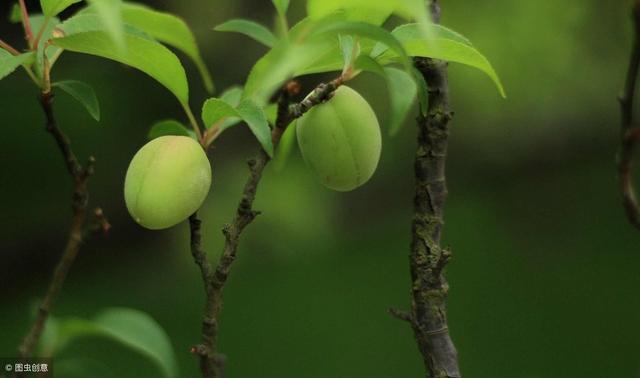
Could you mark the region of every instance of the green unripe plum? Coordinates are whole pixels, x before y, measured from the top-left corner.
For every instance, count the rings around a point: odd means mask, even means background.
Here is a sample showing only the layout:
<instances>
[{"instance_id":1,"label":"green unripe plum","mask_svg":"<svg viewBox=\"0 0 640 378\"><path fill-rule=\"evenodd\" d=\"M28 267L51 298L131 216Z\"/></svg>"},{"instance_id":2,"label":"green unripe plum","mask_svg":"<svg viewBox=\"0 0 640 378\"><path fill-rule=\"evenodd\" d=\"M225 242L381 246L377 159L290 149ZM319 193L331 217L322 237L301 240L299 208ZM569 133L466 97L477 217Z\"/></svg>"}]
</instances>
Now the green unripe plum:
<instances>
[{"instance_id":1,"label":"green unripe plum","mask_svg":"<svg viewBox=\"0 0 640 378\"><path fill-rule=\"evenodd\" d=\"M373 175L379 162L381 151L381 135L379 123L373 110L366 100L358 93L349 87L341 86L328 101L312 108L298 121L297 130L298 142L303 158L322 184L331 189L338 191L350 191L366 183Z\"/></svg>"},{"instance_id":2,"label":"green unripe plum","mask_svg":"<svg viewBox=\"0 0 640 378\"><path fill-rule=\"evenodd\" d=\"M211 170L209 161L202 147L194 139L183 136L163 136L150 141L137 152L130 163L125 180L124 191L127 208L133 219L143 227L154 230L169 228L183 221L200 208L208 193L211 183Z\"/></svg>"}]
</instances>

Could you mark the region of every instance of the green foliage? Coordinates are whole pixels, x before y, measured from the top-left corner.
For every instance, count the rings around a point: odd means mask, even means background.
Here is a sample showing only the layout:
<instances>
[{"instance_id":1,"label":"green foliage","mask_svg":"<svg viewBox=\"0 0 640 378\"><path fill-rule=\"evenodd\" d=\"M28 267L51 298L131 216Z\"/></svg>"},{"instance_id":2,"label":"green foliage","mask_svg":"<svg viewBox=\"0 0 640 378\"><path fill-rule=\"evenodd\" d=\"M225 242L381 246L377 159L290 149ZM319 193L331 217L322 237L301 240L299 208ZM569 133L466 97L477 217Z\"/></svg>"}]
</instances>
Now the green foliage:
<instances>
[{"instance_id":1,"label":"green foliage","mask_svg":"<svg viewBox=\"0 0 640 378\"><path fill-rule=\"evenodd\" d=\"M389 0L381 1L359 0L309 0L307 3L307 12L310 17L314 19L319 19L334 14L341 14L347 21L355 21L366 22L375 25L381 25L394 13L408 20L415 20L425 24L429 22L428 12L424 0Z\"/></svg>"},{"instance_id":2,"label":"green foliage","mask_svg":"<svg viewBox=\"0 0 640 378\"><path fill-rule=\"evenodd\" d=\"M156 123L152 126L148 134L148 139L154 139L159 137L168 135L187 136L196 139L195 133L191 130L187 128L181 123L175 120L164 120Z\"/></svg>"},{"instance_id":3,"label":"green foliage","mask_svg":"<svg viewBox=\"0 0 640 378\"><path fill-rule=\"evenodd\" d=\"M54 16L61 12L70 6L81 1L82 0L40 0L40 4L43 12L45 16L50 17Z\"/></svg>"},{"instance_id":4,"label":"green foliage","mask_svg":"<svg viewBox=\"0 0 640 378\"><path fill-rule=\"evenodd\" d=\"M345 65L345 59L353 60L353 36L376 42L382 41L391 47L401 59L407 72L411 72L412 63L399 41L385 29L374 25L362 22L351 22L331 17L318 22L306 19L297 24L290 32L290 38L279 41L272 49L255 64L250 73L246 83L244 97L253 99L263 106L274 91L292 76L341 70ZM368 51L363 43L359 42L364 48L357 50Z\"/></svg>"},{"instance_id":5,"label":"green foliage","mask_svg":"<svg viewBox=\"0 0 640 378\"><path fill-rule=\"evenodd\" d=\"M165 47L160 44L130 33L125 34L126 50L118 49L113 40L104 32L97 31L74 34L61 38L52 39L54 44L67 50L98 56L114 60L138 69L152 77L162 84L174 94L182 104L188 104L189 92L187 78L183 67L177 57Z\"/></svg>"},{"instance_id":6,"label":"green foliage","mask_svg":"<svg viewBox=\"0 0 640 378\"><path fill-rule=\"evenodd\" d=\"M226 89L220 96L220 98L229 104L235 107L239 105L242 98L243 90L242 86L233 86Z\"/></svg>"},{"instance_id":7,"label":"green foliage","mask_svg":"<svg viewBox=\"0 0 640 378\"><path fill-rule=\"evenodd\" d=\"M91 320L76 318L50 319L47 328L51 328L46 339L43 338L43 346L56 355L71 343L79 339L87 337L101 337L109 339L142 355L154 363L162 373L163 377L172 378L178 375L176 359L169 337L158 323L147 314L133 309L125 308L109 308L104 310Z\"/></svg>"},{"instance_id":8,"label":"green foliage","mask_svg":"<svg viewBox=\"0 0 640 378\"><path fill-rule=\"evenodd\" d=\"M240 19L233 19L216 26L214 30L222 32L234 32L243 34L259 42L268 47L272 47L277 41L277 39L269 29L258 23L250 20Z\"/></svg>"},{"instance_id":9,"label":"green foliage","mask_svg":"<svg viewBox=\"0 0 640 378\"><path fill-rule=\"evenodd\" d=\"M166 377L177 377L177 367L175 360L174 352L168 336L157 322L147 314L135 310L122 308L115 308L105 310L94 319L94 323L105 335L142 354L155 362Z\"/></svg>"},{"instance_id":10,"label":"green foliage","mask_svg":"<svg viewBox=\"0 0 640 378\"><path fill-rule=\"evenodd\" d=\"M494 82L502 96L506 96L504 89L497 74L489 62L466 38L451 30L439 25L431 25L428 39L424 37L419 24L408 24L397 27L392 33L401 43L409 56L430 57L464 64L479 69L488 75ZM396 51L390 51L384 46L378 45L371 54L383 64L388 64L399 60L404 62L404 57L398 55Z\"/></svg>"},{"instance_id":11,"label":"green foliage","mask_svg":"<svg viewBox=\"0 0 640 378\"><path fill-rule=\"evenodd\" d=\"M83 105L88 112L96 121L100 121L100 108L98 100L93 88L84 82L72 80L60 81L53 84L53 86L61 89Z\"/></svg>"},{"instance_id":12,"label":"green foliage","mask_svg":"<svg viewBox=\"0 0 640 378\"><path fill-rule=\"evenodd\" d=\"M403 46L393 35L383 28L363 22L356 22L342 21L338 20L329 22L318 27L314 32L319 35L325 34L350 34L373 40L384 44L394 51L399 60L409 72L411 69L412 63Z\"/></svg>"},{"instance_id":13,"label":"green foliage","mask_svg":"<svg viewBox=\"0 0 640 378\"><path fill-rule=\"evenodd\" d=\"M307 14L313 19L319 20L333 14L340 13L344 15L346 20L352 21L367 22L374 25L380 25L393 13L394 7L394 1L348 0L309 0L307 3Z\"/></svg>"},{"instance_id":14,"label":"green foliage","mask_svg":"<svg viewBox=\"0 0 640 378\"><path fill-rule=\"evenodd\" d=\"M391 135L396 134L404 122L414 103L418 91L418 87L412 76L405 71L390 67L386 67L384 70L387 80L387 86L389 91L391 112L387 122Z\"/></svg>"},{"instance_id":15,"label":"green foliage","mask_svg":"<svg viewBox=\"0 0 640 378\"><path fill-rule=\"evenodd\" d=\"M242 100L237 106L223 99L215 98L210 98L203 104L202 113L202 119L206 128L218 127L218 133L222 132L227 128L236 123L225 123L229 118L236 119L242 119L248 126L261 145L268 155L272 157L274 149L271 138L271 131L264 110L253 101L248 99ZM228 92L237 97L237 90L234 92ZM228 93L227 98L232 97Z\"/></svg>"},{"instance_id":16,"label":"green foliage","mask_svg":"<svg viewBox=\"0 0 640 378\"><path fill-rule=\"evenodd\" d=\"M100 17L107 33L113 41L116 48L123 51L126 49L125 30L122 15L122 0L87 0L91 6L92 10Z\"/></svg>"},{"instance_id":17,"label":"green foliage","mask_svg":"<svg viewBox=\"0 0 640 378\"><path fill-rule=\"evenodd\" d=\"M184 52L188 57L194 61L203 79L206 88L209 92L213 92L213 81L200 52L194 36L187 24L180 18L174 15L164 12L160 12L145 6L136 4L125 3L122 9L122 16L125 23L135 28L140 30L161 42L170 45Z\"/></svg>"},{"instance_id":18,"label":"green foliage","mask_svg":"<svg viewBox=\"0 0 640 378\"><path fill-rule=\"evenodd\" d=\"M206 128L211 128L219 122L231 117L239 118L239 114L235 109L237 105L233 105L222 99L212 98L205 101L202 108L201 117Z\"/></svg>"},{"instance_id":19,"label":"green foliage","mask_svg":"<svg viewBox=\"0 0 640 378\"><path fill-rule=\"evenodd\" d=\"M335 48L337 41L330 40L325 38L321 39L316 38L312 40L294 41L282 40L271 50L256 62L251 71L247 79L243 96L245 98L251 98L261 105L265 105L275 90L283 84L286 80L307 68L325 54ZM342 60L338 54L339 69L340 69Z\"/></svg>"},{"instance_id":20,"label":"green foliage","mask_svg":"<svg viewBox=\"0 0 640 378\"><path fill-rule=\"evenodd\" d=\"M254 102L250 100L245 100L240 103L237 109L239 115L247 124L264 149L270 157L273 157L274 152L274 148L271 137L271 131L265 114L262 108Z\"/></svg>"},{"instance_id":21,"label":"green foliage","mask_svg":"<svg viewBox=\"0 0 640 378\"><path fill-rule=\"evenodd\" d=\"M15 56L3 49L0 49L0 80L12 73L15 69L24 64L28 64L30 60L34 59L34 53L32 52L22 54Z\"/></svg>"},{"instance_id":22,"label":"green foliage","mask_svg":"<svg viewBox=\"0 0 640 378\"><path fill-rule=\"evenodd\" d=\"M21 10L19 5L18 3L14 3L9 14L8 18L9 22L16 24L16 23L20 23L22 20Z\"/></svg>"},{"instance_id":23,"label":"green foliage","mask_svg":"<svg viewBox=\"0 0 640 378\"><path fill-rule=\"evenodd\" d=\"M357 59L354 65L355 72L366 71L371 72L381 77L387 77L383 67L374 59L367 55L360 55Z\"/></svg>"}]
</instances>

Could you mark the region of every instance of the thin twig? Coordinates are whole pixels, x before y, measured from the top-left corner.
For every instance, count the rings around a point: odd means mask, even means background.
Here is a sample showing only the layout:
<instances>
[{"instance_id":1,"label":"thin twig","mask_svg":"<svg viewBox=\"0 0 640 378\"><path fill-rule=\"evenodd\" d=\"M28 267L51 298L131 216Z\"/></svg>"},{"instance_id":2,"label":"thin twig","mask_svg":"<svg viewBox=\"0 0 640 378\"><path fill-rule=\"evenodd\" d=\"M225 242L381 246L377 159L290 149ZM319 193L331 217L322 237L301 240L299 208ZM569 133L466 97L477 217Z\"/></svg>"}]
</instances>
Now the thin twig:
<instances>
[{"instance_id":1,"label":"thin twig","mask_svg":"<svg viewBox=\"0 0 640 378\"><path fill-rule=\"evenodd\" d=\"M45 326L46 321L52 310L55 301L62 287L66 277L78 253L83 240L84 227L89 194L87 184L89 177L93 174L94 158L90 157L88 163L84 167L80 164L71 148L69 138L57 127L52 104L54 95L50 92L41 94L41 104L46 116L46 129L54 138L64 158L67 170L72 178L74 183L72 202L73 215L69 232L68 240L61 258L54 271L53 276L45 296L38 310L37 318L19 347L19 355L22 359L31 357ZM95 216L105 232L108 230L109 226L101 210L96 209Z\"/></svg>"},{"instance_id":2,"label":"thin twig","mask_svg":"<svg viewBox=\"0 0 640 378\"><path fill-rule=\"evenodd\" d=\"M20 6L22 22L25 33L25 37L31 47L33 47L33 40L34 38L30 20L28 11L24 0L19 0L19 6Z\"/></svg>"},{"instance_id":3,"label":"thin twig","mask_svg":"<svg viewBox=\"0 0 640 378\"><path fill-rule=\"evenodd\" d=\"M634 115L633 108L636 89L636 84L640 67L640 0L635 2L632 12L635 31L633 49L631 55L625 86L623 93L620 97L621 113L621 143L618 167L620 189L623 197L623 205L629 221L633 226L640 230L640 208L636 196L632 176L632 169L634 153L637 144L640 139L640 126L634 124Z\"/></svg>"},{"instance_id":4,"label":"thin twig","mask_svg":"<svg viewBox=\"0 0 640 378\"><path fill-rule=\"evenodd\" d=\"M410 259L412 305L410 314L393 310L393 315L411 324L417 344L422 356L427 378L449 378L460 377L457 352L449 333L446 311L446 300L448 292L448 284L444 276L443 271L451 256L451 252L440 245L443 223L443 210L447 195L445 169L448 145L449 123L453 116L449 102L449 94L446 62L427 58L414 58L414 64L424 78L429 89L428 108L424 110L418 119L418 144L414 163L415 181L414 210L412 225L412 237ZM439 23L440 15L439 3L435 0L430 3L433 21Z\"/></svg>"},{"instance_id":5,"label":"thin twig","mask_svg":"<svg viewBox=\"0 0 640 378\"><path fill-rule=\"evenodd\" d=\"M206 378L219 378L223 376L225 357L217 352L218 321L223 302L223 290L229 276L232 265L236 258L240 237L243 231L255 218L260 213L252 209L263 171L272 158L261 148L257 156L249 161L250 174L244 188L241 200L232 223L224 226L223 231L225 241L223 252L215 269L209 263L201 245L201 223L196 214L190 217L191 239L191 250L195 260L201 271L206 293L205 311L202 326L202 343L192 347L191 352L199 356L202 376ZM300 117L314 106L326 101L337 88L345 82L341 77L328 83L320 85L298 104L290 105L290 98L300 87L294 83L289 83L282 91L278 104L278 114L275 126L272 131L273 147L277 146L287 126L294 120Z\"/></svg>"},{"instance_id":6,"label":"thin twig","mask_svg":"<svg viewBox=\"0 0 640 378\"><path fill-rule=\"evenodd\" d=\"M19 51L6 42L1 39L0 40L0 48L2 48L4 49L13 55L15 55L16 56L21 54Z\"/></svg>"}]
</instances>

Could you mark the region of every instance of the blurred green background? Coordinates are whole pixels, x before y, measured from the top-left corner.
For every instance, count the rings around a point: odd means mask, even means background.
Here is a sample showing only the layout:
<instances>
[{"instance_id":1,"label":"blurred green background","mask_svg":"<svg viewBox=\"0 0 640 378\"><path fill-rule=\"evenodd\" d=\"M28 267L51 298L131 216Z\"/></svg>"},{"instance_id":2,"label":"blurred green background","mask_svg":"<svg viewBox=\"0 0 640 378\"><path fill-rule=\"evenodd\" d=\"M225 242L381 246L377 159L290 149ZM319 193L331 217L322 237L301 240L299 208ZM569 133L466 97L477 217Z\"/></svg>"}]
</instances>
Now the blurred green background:
<instances>
[{"instance_id":1,"label":"blurred green background","mask_svg":"<svg viewBox=\"0 0 640 378\"><path fill-rule=\"evenodd\" d=\"M466 35L491 60L505 84L509 98L502 100L488 78L469 68L451 65L451 87L455 112L448 169L450 198L446 208L445 240L456 254L447 272L450 283L449 320L465 377L640 377L640 235L626 223L617 191L615 164L619 120L616 98L624 79L631 32L628 1L564 0L471 2L460 0L443 0L444 24ZM410 118L398 137L385 137L380 169L369 184L348 194L330 192L316 183L297 154L281 173L268 168L255 207L264 212L245 232L225 297L220 334L220 350L228 356L228 377L420 377L423 370L410 328L386 314L387 307L409 308L408 260L415 128ZM146 311L167 330L177 354L182 377L198 377L197 361L187 350L199 341L203 296L199 273L189 253L187 224L160 233L143 230L128 217L121 188L128 162L145 140L149 125L160 119L182 118L181 110L169 92L141 73L104 60L68 53L60 60L53 79L79 79L92 84L101 99L103 122L96 123L70 98L61 94L56 99L57 118L80 156L96 155L97 171L91 182L92 205L102 205L114 226L109 236L90 239L83 248L56 305L55 315L91 317L103 307L126 306ZM21 72L0 82L1 137L0 201L0 356L11 357L30 322L31 307L43 293L65 241L69 218L70 182L52 138L45 132L36 90ZM266 50L243 36L213 32L211 28L229 18L244 17L272 25L274 12L269 1L232 0L144 1L182 16L192 25L219 90L243 82L254 61ZM245 162L258 147L246 128L236 127L221 138L213 154L213 189L202 213L206 248L214 259L221 251L221 226L232 218L246 174ZM75 345L59 357L99 358L119 377L155 377L159 374L141 357L101 340L88 340ZM385 119L388 101L382 81L365 74L353 83ZM195 109L207 96L191 63L185 59ZM21 42L19 26L1 22L0 35L17 45ZM299 20L304 15L304 1L292 0L291 20ZM306 91L324 77L304 81Z\"/></svg>"}]
</instances>

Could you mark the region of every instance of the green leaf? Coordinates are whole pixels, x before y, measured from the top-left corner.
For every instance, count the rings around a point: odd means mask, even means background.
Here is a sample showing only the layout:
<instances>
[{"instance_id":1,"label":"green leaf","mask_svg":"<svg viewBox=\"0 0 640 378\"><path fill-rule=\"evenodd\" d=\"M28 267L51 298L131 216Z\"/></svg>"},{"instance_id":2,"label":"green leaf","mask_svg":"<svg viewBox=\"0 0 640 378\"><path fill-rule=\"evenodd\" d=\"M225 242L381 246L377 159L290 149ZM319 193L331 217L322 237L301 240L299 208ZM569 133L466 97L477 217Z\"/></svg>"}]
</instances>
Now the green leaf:
<instances>
[{"instance_id":1,"label":"green leaf","mask_svg":"<svg viewBox=\"0 0 640 378\"><path fill-rule=\"evenodd\" d=\"M414 23L412 24L406 24L396 27L391 33L401 42L409 40L422 40L429 41L431 38L436 39L449 39L471 46L473 45L466 37L458 33L439 24L430 24L426 26ZM371 56L377 57L388 50L387 46L381 43L378 43L371 52ZM427 31L427 37L425 37L425 28Z\"/></svg>"},{"instance_id":2,"label":"green leaf","mask_svg":"<svg viewBox=\"0 0 640 378\"><path fill-rule=\"evenodd\" d=\"M15 69L24 64L26 64L35 57L33 52L22 54L15 56L3 49L0 49L0 80L12 73Z\"/></svg>"},{"instance_id":3,"label":"green leaf","mask_svg":"<svg viewBox=\"0 0 640 378\"><path fill-rule=\"evenodd\" d=\"M361 71L366 71L371 72L383 78L386 78L386 74L383 67L373 58L367 55L360 55L355 63L355 69Z\"/></svg>"},{"instance_id":4,"label":"green leaf","mask_svg":"<svg viewBox=\"0 0 640 378\"><path fill-rule=\"evenodd\" d=\"M425 38L421 32L421 26L418 24L408 24L396 28L392 33L403 45L408 55L413 56L427 57L460 63L476 68L482 71L492 79L501 95L506 98L506 96L503 86L496 72L488 60L465 38L459 34L451 30L439 25L431 25L430 38ZM379 61L384 64L394 62L398 57L395 51L385 51L381 54L379 48L375 53L379 53Z\"/></svg>"},{"instance_id":5,"label":"green leaf","mask_svg":"<svg viewBox=\"0 0 640 378\"><path fill-rule=\"evenodd\" d=\"M49 17L54 16L61 12L71 5L79 2L82 0L40 0L40 4L44 15Z\"/></svg>"},{"instance_id":6,"label":"green leaf","mask_svg":"<svg viewBox=\"0 0 640 378\"><path fill-rule=\"evenodd\" d=\"M397 38L381 27L362 22L336 21L331 21L318 27L314 32L318 35L330 33L338 33L351 34L370 39L384 44L390 48L396 55L407 71L410 72L413 65L403 46Z\"/></svg>"},{"instance_id":7,"label":"green leaf","mask_svg":"<svg viewBox=\"0 0 640 378\"><path fill-rule=\"evenodd\" d=\"M173 120L164 120L156 123L152 126L147 136L149 140L168 135L187 136L196 139L195 134L192 130L187 128L181 123L177 121Z\"/></svg>"},{"instance_id":8,"label":"green leaf","mask_svg":"<svg viewBox=\"0 0 640 378\"><path fill-rule=\"evenodd\" d=\"M262 25L253 21L242 19L232 19L221 24L215 27L214 30L222 32L234 32L243 34L259 42L268 47L272 47L277 41L277 39L269 29Z\"/></svg>"},{"instance_id":9,"label":"green leaf","mask_svg":"<svg viewBox=\"0 0 640 378\"><path fill-rule=\"evenodd\" d=\"M279 172L283 171L287 163L291 157L297 140L296 130L297 126L297 122L294 122L286 128L277 147L275 151L275 155L273 163L275 171Z\"/></svg>"},{"instance_id":10,"label":"green leaf","mask_svg":"<svg viewBox=\"0 0 640 378\"><path fill-rule=\"evenodd\" d=\"M205 101L202 111L202 119L207 129L217 124L220 133L237 122L230 123L224 121L230 119L238 118L243 120L254 134L269 156L273 157L273 147L271 139L271 130L264 112L256 103L250 100L243 100L236 108L222 99L212 98Z\"/></svg>"},{"instance_id":11,"label":"green leaf","mask_svg":"<svg viewBox=\"0 0 640 378\"><path fill-rule=\"evenodd\" d=\"M271 136L271 131L265 114L262 108L260 107L254 102L250 100L245 100L240 103L237 109L240 116L247 124L264 149L270 157L273 157L274 149Z\"/></svg>"},{"instance_id":12,"label":"green leaf","mask_svg":"<svg viewBox=\"0 0 640 378\"><path fill-rule=\"evenodd\" d=\"M224 91L219 97L228 104L235 108L239 105L242 99L243 92L243 88L239 86L232 86ZM224 130L237 124L243 121L238 117L229 117L221 124L220 129Z\"/></svg>"},{"instance_id":13,"label":"green leaf","mask_svg":"<svg viewBox=\"0 0 640 378\"><path fill-rule=\"evenodd\" d=\"M16 24L21 22L22 20L21 10L20 7L18 3L14 3L12 7L11 8L8 18L9 22L12 23Z\"/></svg>"},{"instance_id":14,"label":"green leaf","mask_svg":"<svg viewBox=\"0 0 640 378\"><path fill-rule=\"evenodd\" d=\"M403 124L416 99L419 85L416 81L423 80L421 74L410 72L391 67L382 67L374 58L365 55L361 55L356 62L355 69L371 72L386 80L390 99L390 111L389 118L385 121L388 125L390 134L395 135Z\"/></svg>"},{"instance_id":15,"label":"green leaf","mask_svg":"<svg viewBox=\"0 0 640 378\"><path fill-rule=\"evenodd\" d=\"M66 20L61 24L56 27L57 30L62 31L63 35L61 36L68 36L81 33L90 32L108 32L103 20L97 13L87 11L85 12L81 12ZM125 27L125 33L139 37L156 43L156 40L146 33L130 25L126 24Z\"/></svg>"},{"instance_id":16,"label":"green leaf","mask_svg":"<svg viewBox=\"0 0 640 378\"><path fill-rule=\"evenodd\" d=\"M244 98L251 98L261 105L265 105L274 92L290 77L322 72L339 71L344 67L338 35L342 34L366 37L359 42L363 51L370 51L368 47L374 44L367 39L394 41L393 37L385 30L368 24L346 22L337 17L329 17L318 22L308 19L304 19L292 28L289 33L289 38L282 39L266 54L256 62L247 79L245 86ZM403 51L401 45L397 42L396 47ZM412 66L407 56L407 66Z\"/></svg>"},{"instance_id":17,"label":"green leaf","mask_svg":"<svg viewBox=\"0 0 640 378\"><path fill-rule=\"evenodd\" d=\"M373 0L309 0L307 3L307 13L310 18L318 20L330 15L338 13L343 14L348 21L354 21L365 22L376 25L380 25L393 13L395 6L394 1L388 0L379 1Z\"/></svg>"},{"instance_id":18,"label":"green leaf","mask_svg":"<svg viewBox=\"0 0 640 378\"><path fill-rule=\"evenodd\" d=\"M100 121L100 106L96 95L92 87L85 83L80 81L69 80L67 81L62 81L54 83L53 86L61 89L79 102L85 107L88 112L96 121Z\"/></svg>"},{"instance_id":19,"label":"green leaf","mask_svg":"<svg viewBox=\"0 0 640 378\"><path fill-rule=\"evenodd\" d=\"M103 20L100 16L94 13L86 12L82 12L64 21L58 28L62 31L64 36L68 36L81 33L99 31L106 32L106 29L104 25Z\"/></svg>"},{"instance_id":20,"label":"green leaf","mask_svg":"<svg viewBox=\"0 0 640 378\"><path fill-rule=\"evenodd\" d=\"M290 1L291 0L271 0L274 5L278 13L283 16L287 13L289 7Z\"/></svg>"},{"instance_id":21,"label":"green leaf","mask_svg":"<svg viewBox=\"0 0 640 378\"><path fill-rule=\"evenodd\" d=\"M235 107L239 105L242 98L243 90L242 86L233 86L226 89L220 96L221 99Z\"/></svg>"},{"instance_id":22,"label":"green leaf","mask_svg":"<svg viewBox=\"0 0 640 378\"><path fill-rule=\"evenodd\" d=\"M112 308L104 311L94 319L94 323L104 332L115 340L144 355L156 363L163 373L168 377L177 377L177 365L174 352L169 337L158 323L148 315L142 312L131 309L121 308Z\"/></svg>"},{"instance_id":23,"label":"green leaf","mask_svg":"<svg viewBox=\"0 0 640 378\"><path fill-rule=\"evenodd\" d=\"M413 76L405 71L389 67L384 69L387 77L387 84L389 92L390 100L391 113L387 122L391 135L395 135L403 124L415 101L418 90L418 87L414 80Z\"/></svg>"},{"instance_id":24,"label":"green leaf","mask_svg":"<svg viewBox=\"0 0 640 378\"><path fill-rule=\"evenodd\" d=\"M192 32L184 20L172 14L158 11L142 5L128 3L124 3L122 11L122 16L125 23L134 27L146 33L161 42L174 47L184 52L188 57L194 61L203 79L206 88L209 92L213 92L213 81L209 71L202 57L194 36Z\"/></svg>"},{"instance_id":25,"label":"green leaf","mask_svg":"<svg viewBox=\"0 0 640 378\"><path fill-rule=\"evenodd\" d=\"M96 14L100 16L107 33L113 41L115 45L114 47L120 50L125 50L126 46L125 42L125 29L122 14L122 0L87 0Z\"/></svg>"},{"instance_id":26,"label":"green leaf","mask_svg":"<svg viewBox=\"0 0 640 378\"><path fill-rule=\"evenodd\" d=\"M179 60L173 53L159 43L131 34L126 34L125 39L127 47L126 51L119 50L105 32L88 32L71 35L66 37L53 39L55 45L68 50L98 56L116 61L138 69L152 77L162 84L174 94L182 104L187 104L189 95L188 84L184 69Z\"/></svg>"},{"instance_id":27,"label":"green leaf","mask_svg":"<svg viewBox=\"0 0 640 378\"><path fill-rule=\"evenodd\" d=\"M110 308L105 310L92 320L88 320L77 318L60 319L58 328L56 353L63 349L70 343L80 338L93 336L104 337L110 339L143 355L155 364L160 370L163 376L170 378L177 377L177 365L174 351L168 336L159 324L147 314L136 310L124 308Z\"/></svg>"},{"instance_id":28,"label":"green leaf","mask_svg":"<svg viewBox=\"0 0 640 378\"><path fill-rule=\"evenodd\" d=\"M216 98L212 98L205 101L203 105L201 117L206 128L210 128L219 122L231 117L241 118L239 114L236 110L234 106L222 99ZM221 129L220 132L225 130Z\"/></svg>"},{"instance_id":29,"label":"green leaf","mask_svg":"<svg viewBox=\"0 0 640 378\"><path fill-rule=\"evenodd\" d=\"M305 68L311 65L333 49L336 43L326 39L316 40L300 43L290 43L287 41L282 41L278 44L257 62L252 69L245 85L244 98L250 98L260 105L265 105L273 93L288 79L293 76L303 73ZM341 62L339 52L335 49L339 62ZM339 63L337 70L341 68Z\"/></svg>"}]
</instances>

